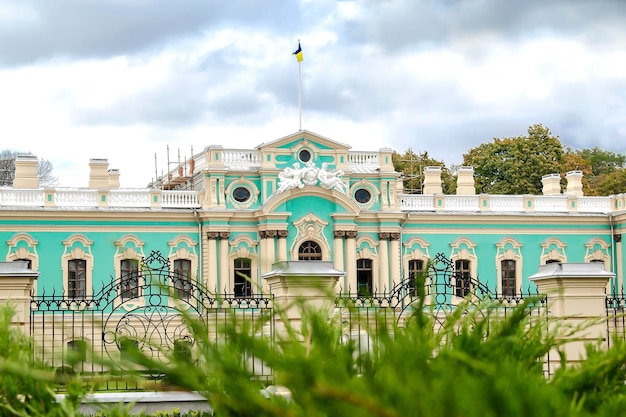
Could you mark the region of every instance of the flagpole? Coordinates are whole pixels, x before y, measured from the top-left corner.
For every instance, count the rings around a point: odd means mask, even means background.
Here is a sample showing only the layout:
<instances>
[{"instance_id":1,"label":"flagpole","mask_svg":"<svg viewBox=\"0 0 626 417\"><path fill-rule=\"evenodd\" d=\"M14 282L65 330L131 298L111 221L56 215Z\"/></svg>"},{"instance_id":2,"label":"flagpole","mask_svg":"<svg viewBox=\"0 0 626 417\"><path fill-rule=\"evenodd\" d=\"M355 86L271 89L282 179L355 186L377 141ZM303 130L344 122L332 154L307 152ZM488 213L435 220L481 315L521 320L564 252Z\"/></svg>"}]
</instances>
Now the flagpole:
<instances>
[{"instance_id":1,"label":"flagpole","mask_svg":"<svg viewBox=\"0 0 626 417\"><path fill-rule=\"evenodd\" d=\"M301 132L302 128L302 113L301 92L301 62L298 62L298 82L299 102L299 129Z\"/></svg>"},{"instance_id":2,"label":"flagpole","mask_svg":"<svg viewBox=\"0 0 626 417\"><path fill-rule=\"evenodd\" d=\"M298 87L299 107L299 130L302 131L302 111L301 90L301 62L302 61L298 60ZM300 39L298 39L299 44L300 43Z\"/></svg>"}]
</instances>

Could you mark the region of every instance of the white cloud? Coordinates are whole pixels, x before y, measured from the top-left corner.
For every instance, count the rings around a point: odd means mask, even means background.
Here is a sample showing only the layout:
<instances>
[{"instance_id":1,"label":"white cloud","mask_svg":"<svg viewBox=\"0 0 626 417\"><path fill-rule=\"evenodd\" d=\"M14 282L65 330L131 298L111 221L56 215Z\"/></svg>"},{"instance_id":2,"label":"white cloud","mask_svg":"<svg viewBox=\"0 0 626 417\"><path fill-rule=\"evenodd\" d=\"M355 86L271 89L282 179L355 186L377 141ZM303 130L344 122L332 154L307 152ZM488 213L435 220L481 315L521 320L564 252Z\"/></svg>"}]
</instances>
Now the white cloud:
<instances>
[{"instance_id":1,"label":"white cloud","mask_svg":"<svg viewBox=\"0 0 626 417\"><path fill-rule=\"evenodd\" d=\"M618 1L585 2L484 0L468 2L399 1L390 2L322 1L273 2L266 8L245 0L222 3L183 0L174 8L162 3L84 3L62 0L65 9L25 0L0 4L0 103L2 147L29 151L51 161L64 186L87 186L89 158L109 158L110 167L120 169L122 187L144 187L155 174L155 153L158 172L167 168L166 146L170 146L170 161L176 161L179 148L183 159L211 144L249 148L292 133L298 129L298 66L292 54L301 38L305 59L302 65L303 128L351 145L355 150L373 150L388 146L402 151L411 146L449 163L460 163L464 152L492 138L524 134L529 124L544 123L568 145L580 148L598 146L626 154L626 13L626 4Z\"/></svg>"}]
</instances>

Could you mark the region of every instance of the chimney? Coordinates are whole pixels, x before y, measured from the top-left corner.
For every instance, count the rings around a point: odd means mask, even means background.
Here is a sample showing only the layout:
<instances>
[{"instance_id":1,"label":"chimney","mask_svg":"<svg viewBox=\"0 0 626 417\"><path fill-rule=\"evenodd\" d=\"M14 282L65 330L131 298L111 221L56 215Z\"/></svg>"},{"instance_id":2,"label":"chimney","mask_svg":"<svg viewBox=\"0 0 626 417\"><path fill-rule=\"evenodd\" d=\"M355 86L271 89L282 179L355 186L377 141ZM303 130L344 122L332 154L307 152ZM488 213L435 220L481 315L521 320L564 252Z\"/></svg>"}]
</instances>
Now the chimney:
<instances>
[{"instance_id":1,"label":"chimney","mask_svg":"<svg viewBox=\"0 0 626 417\"><path fill-rule=\"evenodd\" d=\"M552 174L548 174L543 176L541 181L543 185L543 195L561 195L561 188L560 184L561 176L559 173L554 173Z\"/></svg>"},{"instance_id":2,"label":"chimney","mask_svg":"<svg viewBox=\"0 0 626 417\"><path fill-rule=\"evenodd\" d=\"M423 194L441 194L442 192L441 174L442 170L440 166L428 166L424 168L424 175Z\"/></svg>"},{"instance_id":3,"label":"chimney","mask_svg":"<svg viewBox=\"0 0 626 417\"><path fill-rule=\"evenodd\" d=\"M457 171L457 186L456 195L475 195L476 193L474 182L474 171L473 167L467 166L460 166Z\"/></svg>"},{"instance_id":4,"label":"chimney","mask_svg":"<svg viewBox=\"0 0 626 417\"><path fill-rule=\"evenodd\" d=\"M39 184L37 166L38 161L36 155L23 154L25 155L17 155L15 161L15 174L13 184L13 188L18 189L39 189Z\"/></svg>"},{"instance_id":5,"label":"chimney","mask_svg":"<svg viewBox=\"0 0 626 417\"><path fill-rule=\"evenodd\" d=\"M109 189L119 189L120 187L120 176L119 169L110 169L108 170L109 178Z\"/></svg>"},{"instance_id":6,"label":"chimney","mask_svg":"<svg viewBox=\"0 0 626 417\"><path fill-rule=\"evenodd\" d=\"M90 168L89 189L108 189L110 185L110 182L108 170L108 159L91 159L89 164Z\"/></svg>"},{"instance_id":7,"label":"chimney","mask_svg":"<svg viewBox=\"0 0 626 417\"><path fill-rule=\"evenodd\" d=\"M567 185L566 194L573 196L583 196L582 181L583 174L582 171L577 170L573 171L566 172Z\"/></svg>"}]
</instances>

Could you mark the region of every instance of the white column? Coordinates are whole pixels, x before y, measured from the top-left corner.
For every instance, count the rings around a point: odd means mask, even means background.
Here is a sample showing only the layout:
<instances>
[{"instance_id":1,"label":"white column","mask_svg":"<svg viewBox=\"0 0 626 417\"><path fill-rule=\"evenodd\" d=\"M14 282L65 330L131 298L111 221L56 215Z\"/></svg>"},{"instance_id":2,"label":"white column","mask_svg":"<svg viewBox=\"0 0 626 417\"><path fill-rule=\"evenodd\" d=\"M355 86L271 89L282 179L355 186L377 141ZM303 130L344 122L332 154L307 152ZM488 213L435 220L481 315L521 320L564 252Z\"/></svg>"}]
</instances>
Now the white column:
<instances>
[{"instance_id":1,"label":"white column","mask_svg":"<svg viewBox=\"0 0 626 417\"><path fill-rule=\"evenodd\" d=\"M346 231L346 263L347 283L348 287L352 292L356 293L357 289L356 264L356 241L357 231Z\"/></svg>"},{"instance_id":2,"label":"white column","mask_svg":"<svg viewBox=\"0 0 626 417\"><path fill-rule=\"evenodd\" d=\"M278 252L277 259L279 262L286 261L288 260L287 253L287 241L288 231L286 230L280 230L276 233L278 233Z\"/></svg>"},{"instance_id":3,"label":"white column","mask_svg":"<svg viewBox=\"0 0 626 417\"><path fill-rule=\"evenodd\" d=\"M390 289L393 282L400 282L401 278L401 267L400 244L400 233L390 233L390 275L388 283Z\"/></svg>"},{"instance_id":4,"label":"white column","mask_svg":"<svg viewBox=\"0 0 626 417\"><path fill-rule=\"evenodd\" d=\"M228 241L230 236L230 232L219 232L220 242L219 250L220 262L220 286L219 290L223 292L226 291L227 294L234 294L234 283L231 282L229 274L229 266L230 260L228 248Z\"/></svg>"},{"instance_id":5,"label":"white column","mask_svg":"<svg viewBox=\"0 0 626 417\"><path fill-rule=\"evenodd\" d=\"M379 240L379 274L378 281L375 285L374 291L378 292L382 292L389 289L389 286L386 284L389 280L389 248L388 241L390 233L388 232L382 232L378 234Z\"/></svg>"},{"instance_id":6,"label":"white column","mask_svg":"<svg viewBox=\"0 0 626 417\"><path fill-rule=\"evenodd\" d=\"M275 239L278 234L276 230L266 230L267 244L267 257L268 267L267 271L270 271L272 269L272 265L276 262L276 258Z\"/></svg>"},{"instance_id":7,"label":"white column","mask_svg":"<svg viewBox=\"0 0 626 417\"><path fill-rule=\"evenodd\" d=\"M208 232L207 235L208 243L207 258L206 266L207 272L206 285L209 290L215 290L219 292L221 290L216 286L218 285L217 276L218 278L217 267L218 264L217 259L217 243L216 241L219 236L219 232Z\"/></svg>"},{"instance_id":8,"label":"white column","mask_svg":"<svg viewBox=\"0 0 626 417\"><path fill-rule=\"evenodd\" d=\"M343 244L345 233L345 231L336 230L334 231L333 258L333 265L335 269L341 271L345 271L344 260L344 251ZM347 281L345 276L339 280L339 283L343 292L347 291Z\"/></svg>"}]
</instances>

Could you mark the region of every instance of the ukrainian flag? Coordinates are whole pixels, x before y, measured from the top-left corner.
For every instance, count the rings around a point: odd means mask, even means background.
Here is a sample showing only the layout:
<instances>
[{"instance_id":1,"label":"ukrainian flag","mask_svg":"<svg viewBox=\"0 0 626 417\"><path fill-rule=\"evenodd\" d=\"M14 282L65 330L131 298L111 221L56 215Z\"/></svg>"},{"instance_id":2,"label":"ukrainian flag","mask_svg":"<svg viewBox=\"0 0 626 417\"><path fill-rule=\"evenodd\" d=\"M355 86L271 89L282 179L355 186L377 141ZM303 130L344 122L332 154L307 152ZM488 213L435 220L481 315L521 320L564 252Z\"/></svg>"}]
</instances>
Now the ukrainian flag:
<instances>
[{"instance_id":1,"label":"ukrainian flag","mask_svg":"<svg viewBox=\"0 0 626 417\"><path fill-rule=\"evenodd\" d=\"M296 56L298 62L302 62L303 60L303 56L301 47L299 41L298 48L294 53L292 54Z\"/></svg>"}]
</instances>

